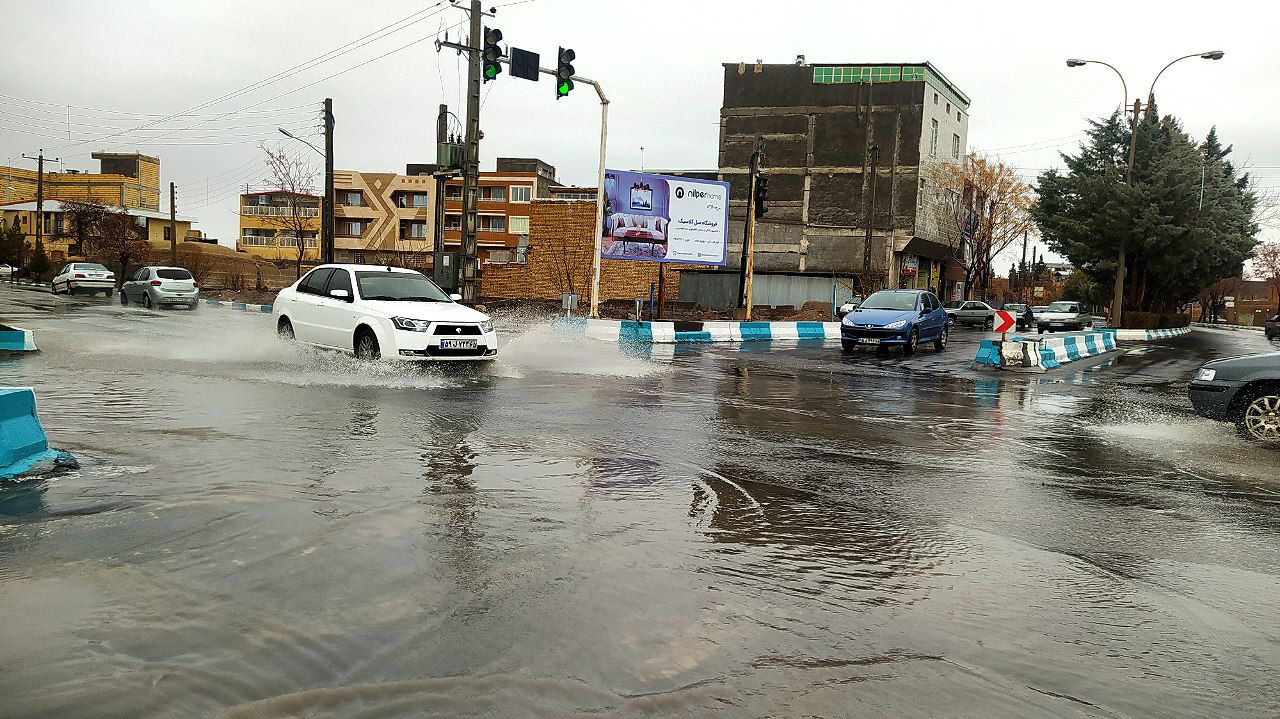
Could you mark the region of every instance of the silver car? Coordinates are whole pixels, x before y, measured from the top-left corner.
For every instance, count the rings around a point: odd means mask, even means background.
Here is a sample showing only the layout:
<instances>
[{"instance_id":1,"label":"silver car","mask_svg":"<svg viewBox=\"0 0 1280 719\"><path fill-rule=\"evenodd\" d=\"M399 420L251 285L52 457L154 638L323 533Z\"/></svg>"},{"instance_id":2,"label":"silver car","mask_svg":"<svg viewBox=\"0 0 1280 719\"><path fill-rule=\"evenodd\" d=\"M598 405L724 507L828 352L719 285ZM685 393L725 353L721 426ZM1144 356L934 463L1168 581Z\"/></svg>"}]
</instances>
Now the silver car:
<instances>
[{"instance_id":1,"label":"silver car","mask_svg":"<svg viewBox=\"0 0 1280 719\"><path fill-rule=\"evenodd\" d=\"M127 278L121 287L120 300L122 305L127 305L132 302L140 304L148 308L168 306L185 306L193 310L198 307L199 297L199 288L190 272L184 268L159 266L149 266L141 268Z\"/></svg>"},{"instance_id":2,"label":"silver car","mask_svg":"<svg viewBox=\"0 0 1280 719\"><path fill-rule=\"evenodd\" d=\"M988 329L994 327L995 309L985 302L979 301L954 301L948 303L944 306L950 319L953 324L964 324L981 326Z\"/></svg>"}]
</instances>

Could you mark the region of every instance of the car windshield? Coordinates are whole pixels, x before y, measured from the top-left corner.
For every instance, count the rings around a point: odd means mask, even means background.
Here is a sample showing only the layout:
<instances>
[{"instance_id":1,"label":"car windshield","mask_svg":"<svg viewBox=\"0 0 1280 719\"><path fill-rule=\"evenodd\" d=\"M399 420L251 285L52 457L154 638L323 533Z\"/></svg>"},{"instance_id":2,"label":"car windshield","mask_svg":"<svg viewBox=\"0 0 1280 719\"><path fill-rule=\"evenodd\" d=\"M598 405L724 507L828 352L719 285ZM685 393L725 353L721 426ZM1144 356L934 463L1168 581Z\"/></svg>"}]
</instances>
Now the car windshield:
<instances>
[{"instance_id":1,"label":"car windshield","mask_svg":"<svg viewBox=\"0 0 1280 719\"><path fill-rule=\"evenodd\" d=\"M949 301L944 304L944 307L950 309L958 309L963 303L963 301Z\"/></svg>"},{"instance_id":2,"label":"car windshield","mask_svg":"<svg viewBox=\"0 0 1280 719\"><path fill-rule=\"evenodd\" d=\"M108 268L100 264L94 263L78 263L73 266L73 270L82 271L96 271L109 272Z\"/></svg>"},{"instance_id":3,"label":"car windshield","mask_svg":"<svg viewBox=\"0 0 1280 719\"><path fill-rule=\"evenodd\" d=\"M433 282L418 272L356 271L356 275L360 296L366 300L441 302L448 302L452 301L448 295Z\"/></svg>"},{"instance_id":4,"label":"car windshield","mask_svg":"<svg viewBox=\"0 0 1280 719\"><path fill-rule=\"evenodd\" d=\"M1027 308L1025 305L1017 304L1006 304L1003 309L1007 311L1023 311Z\"/></svg>"},{"instance_id":5,"label":"car windshield","mask_svg":"<svg viewBox=\"0 0 1280 719\"><path fill-rule=\"evenodd\" d=\"M882 291L871 295L861 304L860 309L871 310L915 310L918 295L913 292L904 292Z\"/></svg>"},{"instance_id":6,"label":"car windshield","mask_svg":"<svg viewBox=\"0 0 1280 719\"><path fill-rule=\"evenodd\" d=\"M1078 304L1067 302L1054 302L1049 305L1047 309L1048 312L1052 312L1071 313L1078 312Z\"/></svg>"},{"instance_id":7,"label":"car windshield","mask_svg":"<svg viewBox=\"0 0 1280 719\"><path fill-rule=\"evenodd\" d=\"M187 271L183 269L158 269L156 272L157 277L162 279L181 280L188 280L192 279L192 275Z\"/></svg>"}]
</instances>

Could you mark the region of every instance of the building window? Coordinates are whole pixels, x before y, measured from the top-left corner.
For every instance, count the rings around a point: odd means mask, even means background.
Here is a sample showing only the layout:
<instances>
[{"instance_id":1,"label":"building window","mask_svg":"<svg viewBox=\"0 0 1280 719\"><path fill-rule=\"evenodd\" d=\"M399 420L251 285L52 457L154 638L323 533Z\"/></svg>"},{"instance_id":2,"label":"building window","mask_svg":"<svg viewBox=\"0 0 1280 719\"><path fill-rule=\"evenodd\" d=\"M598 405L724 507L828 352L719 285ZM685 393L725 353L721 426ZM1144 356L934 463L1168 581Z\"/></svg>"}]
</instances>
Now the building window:
<instances>
[{"instance_id":1,"label":"building window","mask_svg":"<svg viewBox=\"0 0 1280 719\"><path fill-rule=\"evenodd\" d=\"M401 231L400 235L401 239L423 239L427 237L427 223L424 221L407 222L401 221Z\"/></svg>"},{"instance_id":2,"label":"building window","mask_svg":"<svg viewBox=\"0 0 1280 719\"><path fill-rule=\"evenodd\" d=\"M956 118L957 122L961 122L961 112L957 110L956 114Z\"/></svg>"},{"instance_id":3,"label":"building window","mask_svg":"<svg viewBox=\"0 0 1280 719\"><path fill-rule=\"evenodd\" d=\"M514 254L512 250L490 250L485 264L508 264L514 262Z\"/></svg>"},{"instance_id":4,"label":"building window","mask_svg":"<svg viewBox=\"0 0 1280 719\"><path fill-rule=\"evenodd\" d=\"M335 235L339 236L354 237L360 237L363 233L363 223L355 220L337 220L335 223Z\"/></svg>"},{"instance_id":5,"label":"building window","mask_svg":"<svg viewBox=\"0 0 1280 719\"><path fill-rule=\"evenodd\" d=\"M509 218L509 233L516 234L527 235L529 231L529 217L525 216L513 216Z\"/></svg>"},{"instance_id":6,"label":"building window","mask_svg":"<svg viewBox=\"0 0 1280 719\"><path fill-rule=\"evenodd\" d=\"M457 185L450 185L446 187L445 193L446 199L453 200L460 200L462 197L462 187Z\"/></svg>"},{"instance_id":7,"label":"building window","mask_svg":"<svg viewBox=\"0 0 1280 719\"><path fill-rule=\"evenodd\" d=\"M949 115L951 111L951 106L950 102L947 102L945 108L946 113Z\"/></svg>"},{"instance_id":8,"label":"building window","mask_svg":"<svg viewBox=\"0 0 1280 719\"><path fill-rule=\"evenodd\" d=\"M245 228L243 231L240 244L244 246L253 246L262 247L275 246L275 234L273 230L256 228Z\"/></svg>"},{"instance_id":9,"label":"building window","mask_svg":"<svg viewBox=\"0 0 1280 719\"><path fill-rule=\"evenodd\" d=\"M488 186L480 188L479 200L483 201L506 202L506 186Z\"/></svg>"},{"instance_id":10,"label":"building window","mask_svg":"<svg viewBox=\"0 0 1280 719\"><path fill-rule=\"evenodd\" d=\"M506 216L499 216L482 215L478 217L478 231L493 232L506 232Z\"/></svg>"},{"instance_id":11,"label":"building window","mask_svg":"<svg viewBox=\"0 0 1280 719\"><path fill-rule=\"evenodd\" d=\"M925 68L921 66L847 66L843 67L825 66L813 68L813 83L819 84L873 83L902 81L911 82L924 80Z\"/></svg>"},{"instance_id":12,"label":"building window","mask_svg":"<svg viewBox=\"0 0 1280 719\"><path fill-rule=\"evenodd\" d=\"M529 202L531 199L532 187L525 185L517 185L511 187L511 202Z\"/></svg>"},{"instance_id":13,"label":"building window","mask_svg":"<svg viewBox=\"0 0 1280 719\"><path fill-rule=\"evenodd\" d=\"M939 102L939 97L938 93L935 92L933 95L933 104L937 105Z\"/></svg>"},{"instance_id":14,"label":"building window","mask_svg":"<svg viewBox=\"0 0 1280 719\"><path fill-rule=\"evenodd\" d=\"M361 191L340 191L338 194L337 203L346 206L364 206L363 195Z\"/></svg>"},{"instance_id":15,"label":"building window","mask_svg":"<svg viewBox=\"0 0 1280 719\"><path fill-rule=\"evenodd\" d=\"M445 224L447 230L461 230L461 215L446 215Z\"/></svg>"},{"instance_id":16,"label":"building window","mask_svg":"<svg viewBox=\"0 0 1280 719\"><path fill-rule=\"evenodd\" d=\"M959 158L961 151L961 142L959 134L953 134L953 138L952 149L953 158Z\"/></svg>"},{"instance_id":17,"label":"building window","mask_svg":"<svg viewBox=\"0 0 1280 719\"><path fill-rule=\"evenodd\" d=\"M397 203L400 208L419 208L428 206L429 196L425 193L402 193L397 198Z\"/></svg>"},{"instance_id":18,"label":"building window","mask_svg":"<svg viewBox=\"0 0 1280 719\"><path fill-rule=\"evenodd\" d=\"M937 156L937 149L939 130L939 124L937 118L931 120L930 150L929 151L930 156Z\"/></svg>"}]
</instances>

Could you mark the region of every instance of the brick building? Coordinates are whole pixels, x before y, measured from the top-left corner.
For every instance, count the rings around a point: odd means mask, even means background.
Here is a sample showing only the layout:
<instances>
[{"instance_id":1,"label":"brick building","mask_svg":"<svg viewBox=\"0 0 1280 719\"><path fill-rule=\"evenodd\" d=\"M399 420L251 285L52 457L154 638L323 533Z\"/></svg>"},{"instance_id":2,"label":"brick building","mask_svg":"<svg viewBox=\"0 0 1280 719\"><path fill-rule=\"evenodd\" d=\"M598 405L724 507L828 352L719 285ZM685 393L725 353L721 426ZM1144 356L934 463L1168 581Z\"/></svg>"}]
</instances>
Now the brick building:
<instances>
[{"instance_id":1,"label":"brick building","mask_svg":"<svg viewBox=\"0 0 1280 719\"><path fill-rule=\"evenodd\" d=\"M128 208L137 208L156 211L160 210L160 158L133 153L117 153L95 152L90 156L99 162L100 173L75 172L45 172L43 192L44 198L86 202ZM3 166L0 170L0 201L7 205L37 199L37 170Z\"/></svg>"},{"instance_id":2,"label":"brick building","mask_svg":"<svg viewBox=\"0 0 1280 719\"><path fill-rule=\"evenodd\" d=\"M521 298L558 300L566 293L578 293L583 309L589 304L596 223L596 205L594 200L539 198L531 201L528 206L529 226L527 255L525 263L491 264L484 267L481 279L481 295L490 298ZM600 301L648 297L650 285L658 280L658 263L638 261L603 259L601 266ZM667 297L673 300L678 294L680 273L669 267L666 275Z\"/></svg>"}]
</instances>

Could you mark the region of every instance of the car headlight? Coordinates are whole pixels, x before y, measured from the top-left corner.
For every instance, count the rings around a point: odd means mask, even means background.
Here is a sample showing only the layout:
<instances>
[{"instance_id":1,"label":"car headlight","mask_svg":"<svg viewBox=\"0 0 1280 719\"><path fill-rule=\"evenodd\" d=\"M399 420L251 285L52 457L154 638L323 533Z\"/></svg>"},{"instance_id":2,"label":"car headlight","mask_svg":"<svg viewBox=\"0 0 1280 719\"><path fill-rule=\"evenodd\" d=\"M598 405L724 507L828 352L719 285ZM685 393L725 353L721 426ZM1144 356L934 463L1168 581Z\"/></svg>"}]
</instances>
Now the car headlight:
<instances>
[{"instance_id":1,"label":"car headlight","mask_svg":"<svg viewBox=\"0 0 1280 719\"><path fill-rule=\"evenodd\" d=\"M479 326L483 335L494 331L494 326L492 320L486 320L481 322Z\"/></svg>"},{"instance_id":2,"label":"car headlight","mask_svg":"<svg viewBox=\"0 0 1280 719\"><path fill-rule=\"evenodd\" d=\"M1208 368L1201 368L1196 375L1196 380L1201 381L1212 381L1216 376L1216 370Z\"/></svg>"},{"instance_id":3,"label":"car headlight","mask_svg":"<svg viewBox=\"0 0 1280 719\"><path fill-rule=\"evenodd\" d=\"M842 320L842 324L846 326L853 326L854 322L853 321L852 315L847 314Z\"/></svg>"},{"instance_id":4,"label":"car headlight","mask_svg":"<svg viewBox=\"0 0 1280 719\"><path fill-rule=\"evenodd\" d=\"M391 321L396 328L401 330L419 332L427 332L431 326L430 322L424 320L420 320L402 317L392 317Z\"/></svg>"},{"instance_id":5,"label":"car headlight","mask_svg":"<svg viewBox=\"0 0 1280 719\"><path fill-rule=\"evenodd\" d=\"M900 320L885 325L884 328L887 329L900 329L904 327L908 324L908 320Z\"/></svg>"}]
</instances>

